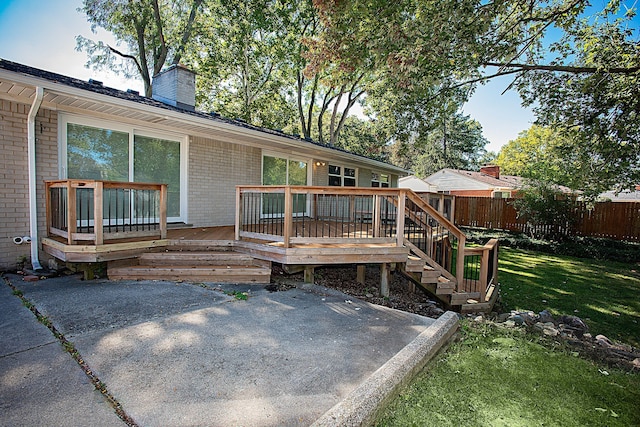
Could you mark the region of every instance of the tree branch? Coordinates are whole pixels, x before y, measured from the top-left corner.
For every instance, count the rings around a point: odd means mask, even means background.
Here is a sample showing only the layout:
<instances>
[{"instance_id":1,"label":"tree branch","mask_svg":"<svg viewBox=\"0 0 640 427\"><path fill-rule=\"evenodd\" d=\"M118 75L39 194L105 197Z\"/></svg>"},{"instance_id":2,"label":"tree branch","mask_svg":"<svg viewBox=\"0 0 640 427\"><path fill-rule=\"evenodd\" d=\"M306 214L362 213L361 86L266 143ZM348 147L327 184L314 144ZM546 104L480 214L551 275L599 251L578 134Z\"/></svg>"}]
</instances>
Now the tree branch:
<instances>
[{"instance_id":1,"label":"tree branch","mask_svg":"<svg viewBox=\"0 0 640 427\"><path fill-rule=\"evenodd\" d=\"M191 35L197 11L201 4L202 4L203 0L194 0L187 23L186 24L185 29L182 35L181 42L177 49L173 59L172 64L174 65L179 63L186 47L186 45Z\"/></svg>"},{"instance_id":2,"label":"tree branch","mask_svg":"<svg viewBox=\"0 0 640 427\"><path fill-rule=\"evenodd\" d=\"M630 67L618 67L608 68L586 67L574 66L552 65L530 64L500 63L489 62L482 64L486 66L494 66L502 68L515 68L515 70L510 70L510 72L494 75L489 77L523 71L552 71L576 74L595 74L599 72L602 72L610 74L633 74L640 71L640 66ZM486 80L486 78L480 80Z\"/></svg>"}]
</instances>

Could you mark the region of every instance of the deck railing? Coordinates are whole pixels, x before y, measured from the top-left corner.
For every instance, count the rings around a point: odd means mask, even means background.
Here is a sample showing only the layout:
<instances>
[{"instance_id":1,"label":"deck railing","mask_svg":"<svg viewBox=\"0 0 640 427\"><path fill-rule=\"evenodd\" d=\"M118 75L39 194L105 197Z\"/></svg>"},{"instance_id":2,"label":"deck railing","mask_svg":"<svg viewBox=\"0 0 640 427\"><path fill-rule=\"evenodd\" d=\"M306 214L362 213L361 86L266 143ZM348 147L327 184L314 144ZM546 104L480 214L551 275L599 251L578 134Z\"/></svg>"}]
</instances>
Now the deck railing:
<instances>
[{"instance_id":1,"label":"deck railing","mask_svg":"<svg viewBox=\"0 0 640 427\"><path fill-rule=\"evenodd\" d=\"M489 273L495 275L494 269L489 267L490 262L497 262L497 252L488 248L480 250L465 247L466 237L442 212L443 204L434 207L430 200L407 189L388 188L282 186L238 186L236 196L236 240L251 239L273 242L286 248L301 244L385 244L408 247L410 251L424 259L433 267L442 271L443 275L456 282L458 292L485 294L490 280Z\"/></svg>"},{"instance_id":2,"label":"deck railing","mask_svg":"<svg viewBox=\"0 0 640 427\"><path fill-rule=\"evenodd\" d=\"M465 292L470 293L477 294L480 301L486 300L488 289L493 285L497 284L499 243L497 239L492 239L481 247L469 247L465 248L464 272L463 274L464 280L463 284Z\"/></svg>"},{"instance_id":3,"label":"deck railing","mask_svg":"<svg viewBox=\"0 0 640 427\"><path fill-rule=\"evenodd\" d=\"M167 226L166 208L167 192L167 184L145 184L141 183L70 179L68 180L46 181L46 200L47 232L49 236L59 236L64 238L69 245L91 241L96 245L101 245L107 240L148 237L166 238ZM96 222L96 218L102 219Z\"/></svg>"}]
</instances>

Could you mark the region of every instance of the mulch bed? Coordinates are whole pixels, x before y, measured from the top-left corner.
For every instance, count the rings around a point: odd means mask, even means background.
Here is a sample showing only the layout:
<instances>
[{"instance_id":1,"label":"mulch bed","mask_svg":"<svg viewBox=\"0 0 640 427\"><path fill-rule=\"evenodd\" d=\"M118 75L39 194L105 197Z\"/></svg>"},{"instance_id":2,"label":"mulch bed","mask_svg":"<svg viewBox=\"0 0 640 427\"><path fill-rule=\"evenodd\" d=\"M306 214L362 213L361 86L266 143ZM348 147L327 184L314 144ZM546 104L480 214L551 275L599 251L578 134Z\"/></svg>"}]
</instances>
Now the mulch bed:
<instances>
[{"instance_id":1,"label":"mulch bed","mask_svg":"<svg viewBox=\"0 0 640 427\"><path fill-rule=\"evenodd\" d=\"M365 284L359 284L356 280L357 269L355 265L339 266L316 268L315 272L314 283L319 286L333 289L367 302L433 318L438 318L444 311L440 305L421 290L411 291L409 280L399 272L392 272L390 287L390 296L386 298L379 295L380 275L380 267L376 265L366 265ZM274 264L272 271L272 290L285 290L295 282L303 282L303 273L286 274L280 266Z\"/></svg>"}]
</instances>

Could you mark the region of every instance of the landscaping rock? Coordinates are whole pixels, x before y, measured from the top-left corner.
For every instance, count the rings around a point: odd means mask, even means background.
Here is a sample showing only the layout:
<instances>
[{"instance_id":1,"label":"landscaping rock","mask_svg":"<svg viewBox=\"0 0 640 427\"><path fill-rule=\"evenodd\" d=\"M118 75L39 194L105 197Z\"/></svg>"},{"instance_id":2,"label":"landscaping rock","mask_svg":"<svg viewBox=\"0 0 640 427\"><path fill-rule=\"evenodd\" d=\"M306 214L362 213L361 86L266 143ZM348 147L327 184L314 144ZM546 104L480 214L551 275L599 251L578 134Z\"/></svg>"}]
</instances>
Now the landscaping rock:
<instances>
[{"instance_id":1,"label":"landscaping rock","mask_svg":"<svg viewBox=\"0 0 640 427\"><path fill-rule=\"evenodd\" d=\"M512 313L500 313L497 318L497 322L500 323L504 322L510 318L511 314Z\"/></svg>"},{"instance_id":2,"label":"landscaping rock","mask_svg":"<svg viewBox=\"0 0 640 427\"><path fill-rule=\"evenodd\" d=\"M552 322L553 322L553 317L549 311L547 310L542 310L538 315L538 321L543 323Z\"/></svg>"},{"instance_id":3,"label":"landscaping rock","mask_svg":"<svg viewBox=\"0 0 640 427\"><path fill-rule=\"evenodd\" d=\"M565 315L554 318L548 310L543 310L538 315L530 311L512 311L508 313L492 313L491 319L496 323L509 328L525 326L544 335L564 342L579 350L580 354L585 354L597 361L613 366L635 371L640 369L640 350L624 344L616 344L603 335L597 335L594 339L588 331L588 327L581 318L573 315ZM474 320L478 321L481 316L477 316Z\"/></svg>"},{"instance_id":4,"label":"landscaping rock","mask_svg":"<svg viewBox=\"0 0 640 427\"><path fill-rule=\"evenodd\" d=\"M602 335L597 335L595 338L596 343L597 343L601 346L606 348L610 348L613 347L613 344L606 336Z\"/></svg>"},{"instance_id":5,"label":"landscaping rock","mask_svg":"<svg viewBox=\"0 0 640 427\"><path fill-rule=\"evenodd\" d=\"M510 320L511 320L517 325L523 325L525 324L525 320L524 319L520 314L515 314L517 315L513 315Z\"/></svg>"},{"instance_id":6,"label":"landscaping rock","mask_svg":"<svg viewBox=\"0 0 640 427\"><path fill-rule=\"evenodd\" d=\"M582 332L583 334L588 331L588 327L579 317L571 315L564 315L560 317L559 321L564 324L569 326L574 329Z\"/></svg>"}]
</instances>

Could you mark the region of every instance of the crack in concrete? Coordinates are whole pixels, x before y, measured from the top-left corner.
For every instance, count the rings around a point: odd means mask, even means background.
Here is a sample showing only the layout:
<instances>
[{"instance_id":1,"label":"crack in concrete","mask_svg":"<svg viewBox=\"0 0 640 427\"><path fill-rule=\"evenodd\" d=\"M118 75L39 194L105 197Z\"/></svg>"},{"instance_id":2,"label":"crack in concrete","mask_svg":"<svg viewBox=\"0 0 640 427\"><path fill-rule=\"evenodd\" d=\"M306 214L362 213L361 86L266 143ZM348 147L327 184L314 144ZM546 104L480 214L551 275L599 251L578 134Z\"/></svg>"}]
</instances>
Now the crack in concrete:
<instances>
[{"instance_id":1,"label":"crack in concrete","mask_svg":"<svg viewBox=\"0 0 640 427\"><path fill-rule=\"evenodd\" d=\"M118 400L108 391L107 387L91 369L77 350L74 344L65 337L53 324L47 317L41 314L33 303L25 297L21 290L11 283L10 279L4 275L2 276L6 285L12 289L12 293L22 301L23 305L29 309L36 317L39 322L48 328L55 338L62 346L65 351L73 358L83 371L95 388L104 396L107 401L113 408L117 416L129 427L139 427L137 423L126 412ZM30 350L28 349L17 353L19 353ZM42 345L50 345L51 343Z\"/></svg>"}]
</instances>

